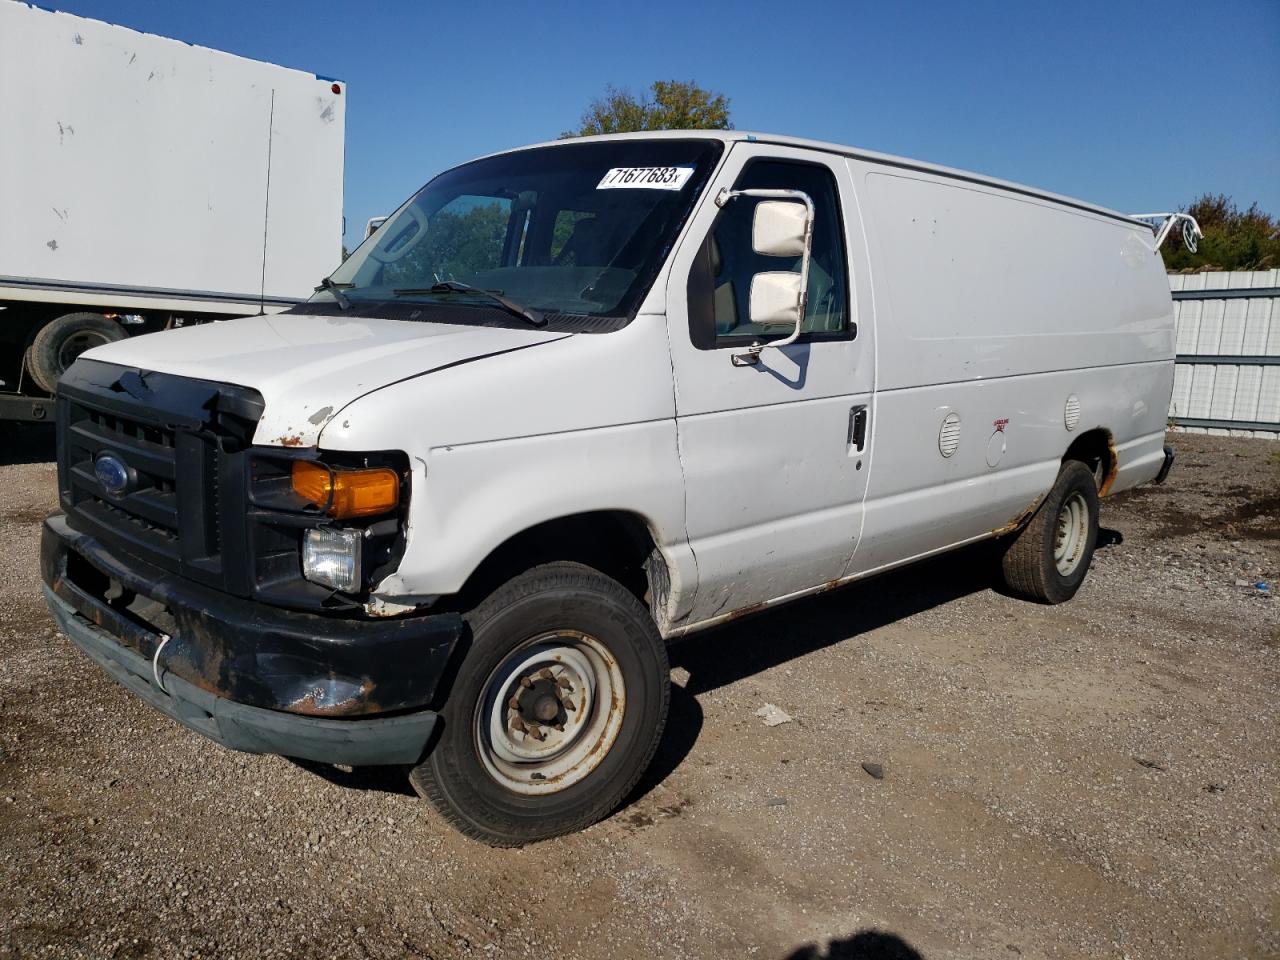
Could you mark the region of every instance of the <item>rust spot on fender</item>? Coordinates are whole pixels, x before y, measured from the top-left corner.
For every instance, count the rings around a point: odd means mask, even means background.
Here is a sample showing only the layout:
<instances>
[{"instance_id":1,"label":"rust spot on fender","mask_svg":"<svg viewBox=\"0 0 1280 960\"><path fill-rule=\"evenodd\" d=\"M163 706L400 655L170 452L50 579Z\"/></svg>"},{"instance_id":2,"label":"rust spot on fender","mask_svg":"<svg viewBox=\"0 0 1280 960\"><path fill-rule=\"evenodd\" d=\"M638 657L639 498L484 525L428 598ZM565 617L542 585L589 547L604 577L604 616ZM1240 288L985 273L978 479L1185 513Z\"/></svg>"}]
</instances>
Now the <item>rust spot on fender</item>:
<instances>
[{"instance_id":1,"label":"rust spot on fender","mask_svg":"<svg viewBox=\"0 0 1280 960\"><path fill-rule=\"evenodd\" d=\"M276 442L285 447L300 447L304 445L301 435L296 434L292 435L285 435L276 439Z\"/></svg>"},{"instance_id":2,"label":"rust spot on fender","mask_svg":"<svg viewBox=\"0 0 1280 960\"><path fill-rule=\"evenodd\" d=\"M993 536L998 537L1010 534L1018 530L1033 516L1043 500L1043 495L1034 501L1025 509L1017 515L1008 523L991 531Z\"/></svg>"},{"instance_id":3,"label":"rust spot on fender","mask_svg":"<svg viewBox=\"0 0 1280 960\"><path fill-rule=\"evenodd\" d=\"M1109 456L1106 473L1100 484L1098 494L1100 498L1108 495L1117 477L1119 462L1118 451L1113 437L1108 431L1106 434Z\"/></svg>"}]
</instances>

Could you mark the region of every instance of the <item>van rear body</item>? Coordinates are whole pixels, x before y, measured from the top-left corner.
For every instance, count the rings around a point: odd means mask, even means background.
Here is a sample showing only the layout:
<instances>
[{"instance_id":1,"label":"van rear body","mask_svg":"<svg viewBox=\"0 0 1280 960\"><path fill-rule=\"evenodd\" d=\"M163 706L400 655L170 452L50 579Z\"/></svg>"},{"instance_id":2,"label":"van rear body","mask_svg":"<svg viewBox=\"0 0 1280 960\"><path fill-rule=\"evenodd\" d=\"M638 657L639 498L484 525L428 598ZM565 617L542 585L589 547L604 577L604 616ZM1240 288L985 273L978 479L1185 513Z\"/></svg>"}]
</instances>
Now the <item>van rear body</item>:
<instances>
[{"instance_id":1,"label":"van rear body","mask_svg":"<svg viewBox=\"0 0 1280 960\"><path fill-rule=\"evenodd\" d=\"M61 513L45 524L44 573L50 605L66 632L120 680L171 716L232 747L348 763L405 763L417 788L463 830L490 843L516 844L577 828L609 812L644 769L660 735L667 702L665 641L962 545L998 538L1009 589L1045 603L1069 599L1086 573L1097 531L1097 499L1163 476L1172 458L1163 441L1175 353L1172 303L1152 228L1115 212L985 177L828 144L734 132L683 132L566 140L482 158L441 175L386 220L308 303L274 316L221 322L100 347L76 362L59 387Z\"/></svg>"}]
</instances>

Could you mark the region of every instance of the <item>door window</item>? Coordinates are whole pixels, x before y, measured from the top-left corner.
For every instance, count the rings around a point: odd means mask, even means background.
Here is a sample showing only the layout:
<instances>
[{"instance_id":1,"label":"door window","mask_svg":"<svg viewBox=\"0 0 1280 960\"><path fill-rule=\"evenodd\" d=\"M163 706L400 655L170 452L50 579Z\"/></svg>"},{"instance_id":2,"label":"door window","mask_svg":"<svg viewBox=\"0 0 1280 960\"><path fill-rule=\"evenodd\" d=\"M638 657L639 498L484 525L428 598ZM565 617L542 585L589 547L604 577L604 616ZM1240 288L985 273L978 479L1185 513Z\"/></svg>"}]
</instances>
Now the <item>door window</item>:
<instances>
[{"instance_id":1,"label":"door window","mask_svg":"<svg viewBox=\"0 0 1280 960\"><path fill-rule=\"evenodd\" d=\"M690 330L694 345L701 349L714 349L779 338L785 334L750 323L749 298L752 276L763 271L801 270L801 257L790 260L755 253L752 244L752 226L757 197L738 197L729 202L719 215L698 256L690 276L688 294ZM769 188L802 190L814 201L815 214L807 300L801 340L844 338L850 333L846 258L836 185L831 171L822 165L761 159L750 164L739 177L733 189Z\"/></svg>"}]
</instances>

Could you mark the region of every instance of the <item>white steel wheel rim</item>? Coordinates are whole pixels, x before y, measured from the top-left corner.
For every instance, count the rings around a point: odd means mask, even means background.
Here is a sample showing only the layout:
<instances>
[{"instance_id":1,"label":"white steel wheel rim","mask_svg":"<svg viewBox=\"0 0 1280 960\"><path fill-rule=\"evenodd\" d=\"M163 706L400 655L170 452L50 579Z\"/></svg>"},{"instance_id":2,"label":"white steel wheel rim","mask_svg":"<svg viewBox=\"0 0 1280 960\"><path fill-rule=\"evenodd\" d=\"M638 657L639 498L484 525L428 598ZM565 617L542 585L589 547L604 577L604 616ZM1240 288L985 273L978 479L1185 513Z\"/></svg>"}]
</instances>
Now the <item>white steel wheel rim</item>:
<instances>
[{"instance_id":1,"label":"white steel wheel rim","mask_svg":"<svg viewBox=\"0 0 1280 960\"><path fill-rule=\"evenodd\" d=\"M559 792L584 779L604 760L618 735L625 710L625 689L618 661L600 641L586 634L572 631L557 631L532 638L511 654L490 674L476 712L475 731L477 750L484 768L499 784L521 795L541 795Z\"/></svg>"},{"instance_id":2,"label":"white steel wheel rim","mask_svg":"<svg viewBox=\"0 0 1280 960\"><path fill-rule=\"evenodd\" d=\"M1066 500L1060 509L1056 524L1054 559L1058 573L1063 576L1070 576L1078 567L1083 556L1088 539L1089 523L1089 511L1087 502L1081 493L1075 491Z\"/></svg>"}]
</instances>

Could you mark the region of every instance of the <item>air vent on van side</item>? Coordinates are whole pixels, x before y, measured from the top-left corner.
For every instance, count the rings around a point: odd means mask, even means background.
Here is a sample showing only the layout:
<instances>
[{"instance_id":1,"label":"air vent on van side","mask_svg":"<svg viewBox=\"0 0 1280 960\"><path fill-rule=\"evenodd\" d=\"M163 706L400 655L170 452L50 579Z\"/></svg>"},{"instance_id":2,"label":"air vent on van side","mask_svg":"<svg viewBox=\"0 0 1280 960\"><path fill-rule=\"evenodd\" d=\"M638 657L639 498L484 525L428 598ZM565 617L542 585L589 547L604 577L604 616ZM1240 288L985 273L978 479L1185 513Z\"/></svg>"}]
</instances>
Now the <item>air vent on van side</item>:
<instances>
[{"instance_id":1,"label":"air vent on van side","mask_svg":"<svg viewBox=\"0 0 1280 960\"><path fill-rule=\"evenodd\" d=\"M951 457L958 448L960 437L960 418L957 413L951 412L943 419L938 438L938 447L943 457Z\"/></svg>"},{"instance_id":2,"label":"air vent on van side","mask_svg":"<svg viewBox=\"0 0 1280 960\"><path fill-rule=\"evenodd\" d=\"M1080 420L1081 406L1080 402L1077 396L1073 394L1067 398L1064 411L1064 422L1065 426L1068 431L1074 431Z\"/></svg>"}]
</instances>

